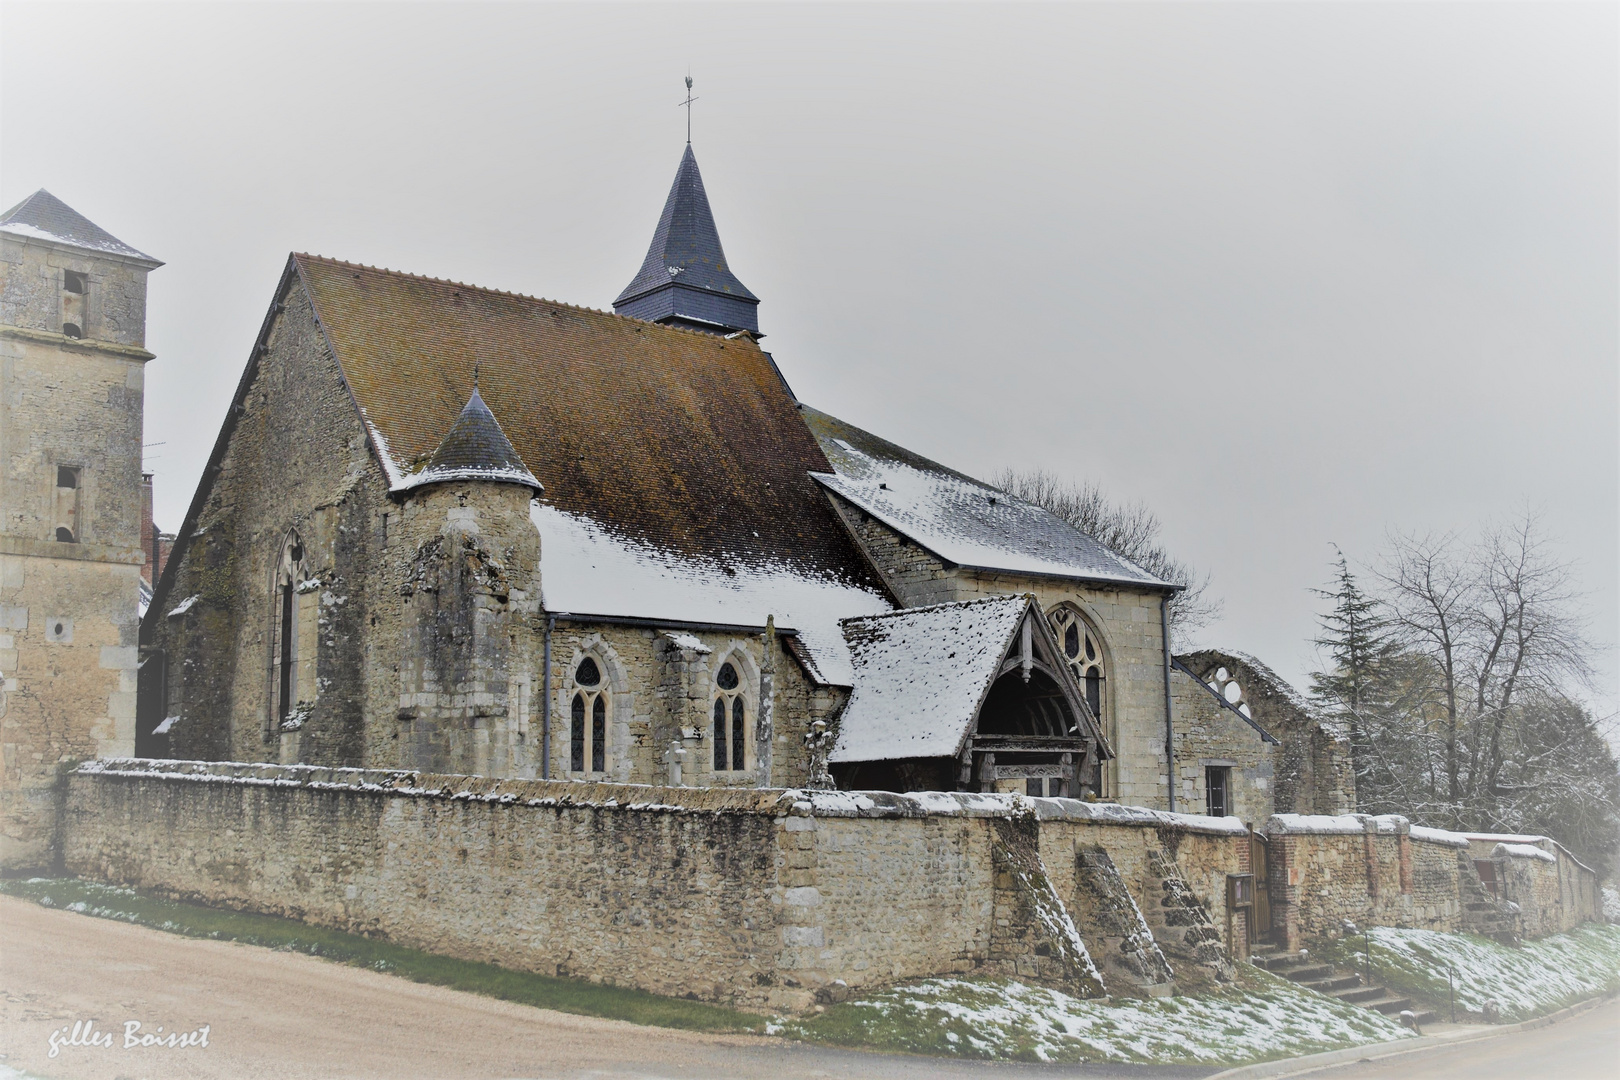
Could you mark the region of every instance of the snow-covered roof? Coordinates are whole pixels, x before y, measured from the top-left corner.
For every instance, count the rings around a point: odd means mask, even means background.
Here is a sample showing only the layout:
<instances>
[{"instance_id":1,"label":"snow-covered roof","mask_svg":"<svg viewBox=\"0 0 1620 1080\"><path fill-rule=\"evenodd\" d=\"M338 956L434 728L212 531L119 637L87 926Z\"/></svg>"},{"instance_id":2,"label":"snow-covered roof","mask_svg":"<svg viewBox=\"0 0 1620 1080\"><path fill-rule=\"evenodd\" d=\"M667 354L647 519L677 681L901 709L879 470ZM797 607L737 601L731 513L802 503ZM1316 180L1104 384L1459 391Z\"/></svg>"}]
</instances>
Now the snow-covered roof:
<instances>
[{"instance_id":1,"label":"snow-covered roof","mask_svg":"<svg viewBox=\"0 0 1620 1080\"><path fill-rule=\"evenodd\" d=\"M844 620L843 629L853 663L853 690L841 720L838 740L829 758L833 763L952 756L958 753L1030 601L1021 596L1003 596L898 611L890 614Z\"/></svg>"},{"instance_id":2,"label":"snow-covered roof","mask_svg":"<svg viewBox=\"0 0 1620 1080\"><path fill-rule=\"evenodd\" d=\"M42 188L0 216L0 232L28 239L36 239L76 248L110 254L151 264L154 268L162 263L117 239Z\"/></svg>"},{"instance_id":3,"label":"snow-covered roof","mask_svg":"<svg viewBox=\"0 0 1620 1080\"><path fill-rule=\"evenodd\" d=\"M621 536L601 523L538 501L531 505L531 519L541 536L541 579L544 606L549 612L668 620L673 627L685 623L716 623L763 627L771 614L781 628L795 630L824 683L847 686L852 683L851 659L838 623L841 618L890 611L890 602L870 587L829 576L814 576L798 567L770 562L753 564L699 558Z\"/></svg>"},{"instance_id":4,"label":"snow-covered roof","mask_svg":"<svg viewBox=\"0 0 1620 1080\"><path fill-rule=\"evenodd\" d=\"M947 468L818 411L803 406L802 413L836 472L813 475L823 486L949 563L971 568L1126 584L1161 589L1172 587L1043 508Z\"/></svg>"}]
</instances>

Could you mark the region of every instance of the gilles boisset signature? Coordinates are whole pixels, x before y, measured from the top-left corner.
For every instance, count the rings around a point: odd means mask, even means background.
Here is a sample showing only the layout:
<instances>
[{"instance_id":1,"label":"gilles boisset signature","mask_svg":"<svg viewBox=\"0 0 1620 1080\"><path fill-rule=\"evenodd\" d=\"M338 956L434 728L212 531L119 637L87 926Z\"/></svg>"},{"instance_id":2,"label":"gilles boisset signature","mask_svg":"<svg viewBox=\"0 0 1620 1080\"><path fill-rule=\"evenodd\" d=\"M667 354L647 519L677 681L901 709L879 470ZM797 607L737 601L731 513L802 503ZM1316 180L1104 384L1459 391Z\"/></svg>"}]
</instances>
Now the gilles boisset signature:
<instances>
[{"instance_id":1,"label":"gilles boisset signature","mask_svg":"<svg viewBox=\"0 0 1620 1080\"><path fill-rule=\"evenodd\" d=\"M166 1047L171 1048L207 1047L211 1025L204 1025L190 1032L172 1032L165 1035L161 1026L143 1033L141 1022L132 1020L123 1022L122 1048ZM95 1021L81 1021L51 1032L49 1058L57 1057L62 1047L93 1047L111 1049L119 1046L119 1041L112 1031L95 1031Z\"/></svg>"}]
</instances>

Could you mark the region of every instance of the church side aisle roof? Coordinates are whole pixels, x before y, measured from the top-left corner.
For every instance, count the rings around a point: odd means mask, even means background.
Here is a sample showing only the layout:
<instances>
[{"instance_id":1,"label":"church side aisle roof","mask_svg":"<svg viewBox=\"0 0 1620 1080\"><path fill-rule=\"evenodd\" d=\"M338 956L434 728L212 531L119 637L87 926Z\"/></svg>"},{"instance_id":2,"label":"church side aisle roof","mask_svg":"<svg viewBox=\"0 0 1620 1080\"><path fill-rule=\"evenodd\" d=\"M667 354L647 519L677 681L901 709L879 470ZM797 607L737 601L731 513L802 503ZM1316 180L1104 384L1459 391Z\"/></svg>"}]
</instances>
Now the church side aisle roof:
<instances>
[{"instance_id":1,"label":"church side aisle roof","mask_svg":"<svg viewBox=\"0 0 1620 1080\"><path fill-rule=\"evenodd\" d=\"M0 232L28 238L41 239L86 250L112 254L151 264L154 268L164 264L112 236L46 190L41 188L0 216Z\"/></svg>"},{"instance_id":2,"label":"church side aisle roof","mask_svg":"<svg viewBox=\"0 0 1620 1080\"><path fill-rule=\"evenodd\" d=\"M936 463L806 405L800 410L835 471L815 478L833 492L949 563L970 568L1133 585L1159 590L1174 588L1045 509Z\"/></svg>"}]
</instances>

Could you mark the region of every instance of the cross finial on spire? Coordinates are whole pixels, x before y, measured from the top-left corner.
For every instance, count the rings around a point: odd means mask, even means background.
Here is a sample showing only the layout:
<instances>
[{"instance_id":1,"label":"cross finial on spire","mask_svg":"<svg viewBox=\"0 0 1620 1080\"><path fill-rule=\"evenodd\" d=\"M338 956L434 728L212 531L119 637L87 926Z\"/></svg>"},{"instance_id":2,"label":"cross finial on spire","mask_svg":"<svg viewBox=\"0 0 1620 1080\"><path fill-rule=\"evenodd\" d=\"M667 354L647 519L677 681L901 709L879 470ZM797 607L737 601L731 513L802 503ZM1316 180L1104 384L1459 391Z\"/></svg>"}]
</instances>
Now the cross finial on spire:
<instances>
[{"instance_id":1,"label":"cross finial on spire","mask_svg":"<svg viewBox=\"0 0 1620 1080\"><path fill-rule=\"evenodd\" d=\"M474 373L474 388L475 392L479 390L480 367L479 362L475 362Z\"/></svg>"},{"instance_id":2,"label":"cross finial on spire","mask_svg":"<svg viewBox=\"0 0 1620 1080\"><path fill-rule=\"evenodd\" d=\"M687 94L683 102L678 103L678 107L684 106L687 110L687 145L691 144L691 104L699 99L692 95L693 80L689 73L685 78L685 83Z\"/></svg>"}]
</instances>

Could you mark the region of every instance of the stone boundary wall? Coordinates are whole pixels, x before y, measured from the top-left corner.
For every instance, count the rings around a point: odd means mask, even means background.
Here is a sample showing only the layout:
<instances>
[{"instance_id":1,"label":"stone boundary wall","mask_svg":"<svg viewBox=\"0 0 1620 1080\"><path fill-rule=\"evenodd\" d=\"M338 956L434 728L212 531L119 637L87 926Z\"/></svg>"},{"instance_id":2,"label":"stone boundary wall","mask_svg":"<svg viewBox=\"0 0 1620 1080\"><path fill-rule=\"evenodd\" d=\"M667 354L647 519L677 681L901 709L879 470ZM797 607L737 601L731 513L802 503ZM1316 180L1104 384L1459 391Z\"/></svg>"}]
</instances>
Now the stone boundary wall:
<instances>
[{"instance_id":1,"label":"stone boundary wall","mask_svg":"<svg viewBox=\"0 0 1620 1080\"><path fill-rule=\"evenodd\" d=\"M1248 844L1242 823L1102 804L1009 795L665 788L298 766L112 759L83 764L68 777L63 859L68 873L204 903L296 918L466 959L716 1001L797 1011L857 989L946 974L1018 975L1084 994L1104 991L1064 908L1073 890L1074 858L1047 871L1040 861L1051 839L1087 835L1111 850L1144 850L1168 827L1206 866L1191 873L1200 885Z\"/></svg>"},{"instance_id":2,"label":"stone boundary wall","mask_svg":"<svg viewBox=\"0 0 1620 1080\"><path fill-rule=\"evenodd\" d=\"M1470 858L1494 863L1501 898L1519 906L1525 935L1535 937L1564 930L1585 921L1603 921L1601 886L1595 871L1579 861L1567 849L1550 837L1537 835L1461 833L1468 841Z\"/></svg>"},{"instance_id":3,"label":"stone boundary wall","mask_svg":"<svg viewBox=\"0 0 1620 1080\"><path fill-rule=\"evenodd\" d=\"M1547 838L1479 837L1414 826L1402 815L1282 815L1273 815L1266 828L1270 852L1270 884L1273 924L1288 949L1297 948L1305 938L1342 934L1344 924L1408 927L1453 932L1480 931L1493 915L1509 916L1518 933L1532 938L1563 931L1598 917L1601 897L1596 875ZM1497 878L1504 883L1498 911L1480 915L1468 902L1483 892L1474 860L1489 857L1500 867ZM1495 855L1503 839L1545 841L1536 858L1521 852Z\"/></svg>"}]
</instances>

